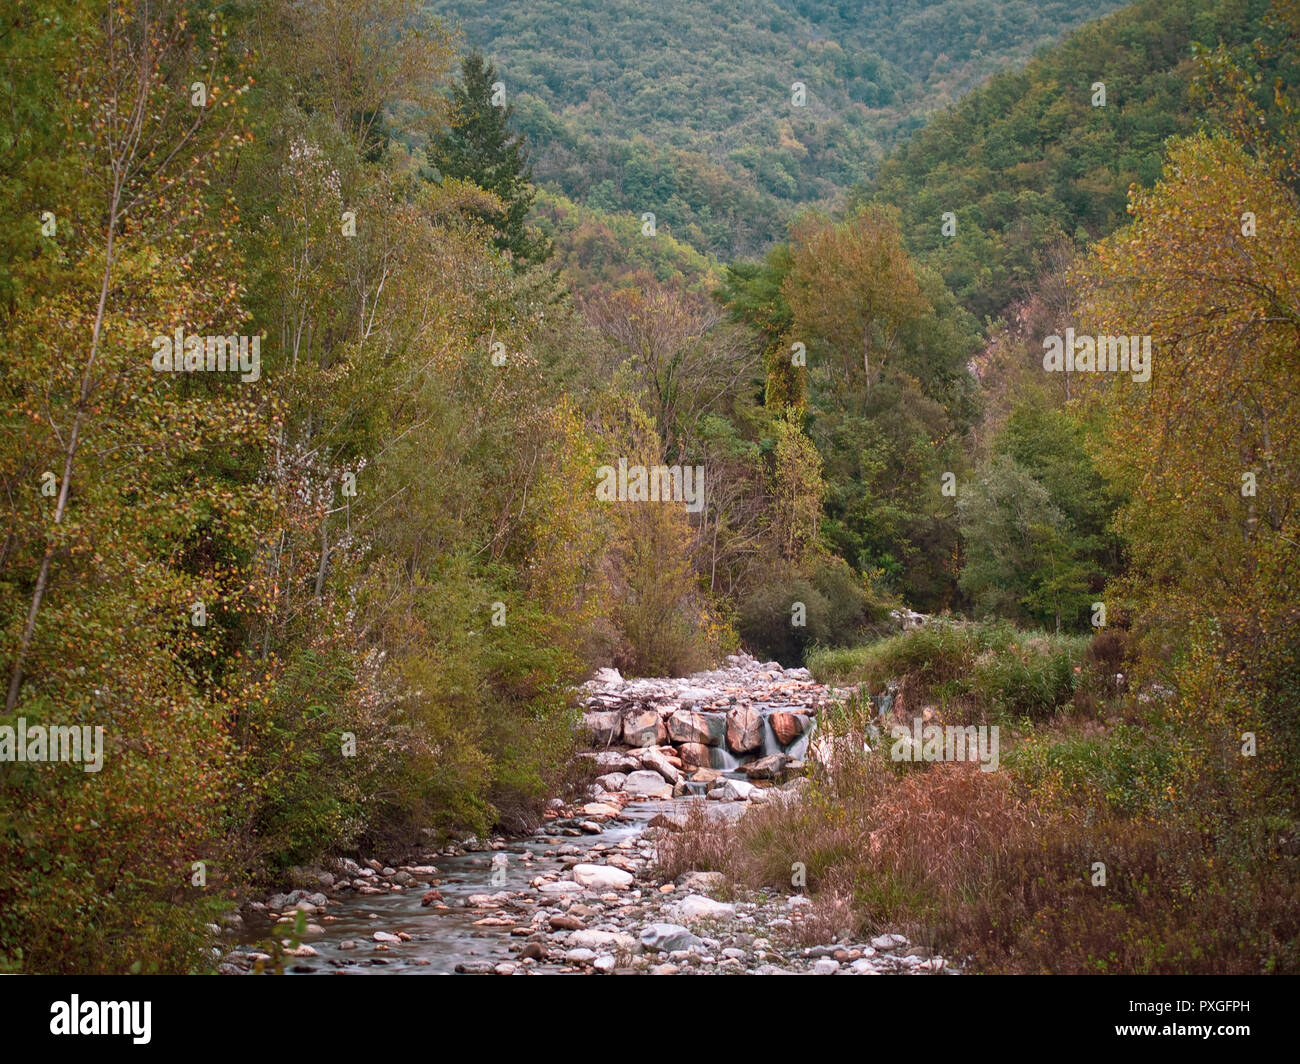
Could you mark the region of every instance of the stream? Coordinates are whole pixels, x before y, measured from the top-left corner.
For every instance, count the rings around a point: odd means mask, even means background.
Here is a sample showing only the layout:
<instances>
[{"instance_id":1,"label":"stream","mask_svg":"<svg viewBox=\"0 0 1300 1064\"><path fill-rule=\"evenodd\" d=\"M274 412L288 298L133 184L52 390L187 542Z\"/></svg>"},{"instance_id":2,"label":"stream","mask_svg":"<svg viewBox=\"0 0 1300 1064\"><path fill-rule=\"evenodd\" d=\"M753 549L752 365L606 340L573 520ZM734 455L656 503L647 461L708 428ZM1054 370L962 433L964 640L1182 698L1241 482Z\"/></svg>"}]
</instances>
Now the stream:
<instances>
[{"instance_id":1,"label":"stream","mask_svg":"<svg viewBox=\"0 0 1300 1064\"><path fill-rule=\"evenodd\" d=\"M547 824L534 835L508 840L505 850L473 852L458 856L439 855L435 861L446 910L420 906L427 883L383 895L331 895L327 918L311 915L308 919L324 928L323 933L306 933L300 940L318 952L315 957L285 957L286 974L340 973L355 974L434 974L454 972L459 964L513 961L511 927L476 925L495 910L464 905L467 897L505 891L526 891L537 894L529 885L540 874L560 871L572 862L573 853L558 854L559 849L586 850L596 847L614 848L641 833L654 815L683 808L687 800L632 802L622 809L623 820L604 821L600 834L583 833L580 838L550 833L555 824ZM275 922L266 918L249 922L238 943L254 949L267 943ZM410 935L412 940L380 951L371 936L377 931ZM497 852L508 855L504 881L492 882L492 858ZM537 970L563 970L563 965L539 965ZM520 859L525 850L534 857L530 862ZM356 942L356 948L340 948L344 942Z\"/></svg>"}]
</instances>

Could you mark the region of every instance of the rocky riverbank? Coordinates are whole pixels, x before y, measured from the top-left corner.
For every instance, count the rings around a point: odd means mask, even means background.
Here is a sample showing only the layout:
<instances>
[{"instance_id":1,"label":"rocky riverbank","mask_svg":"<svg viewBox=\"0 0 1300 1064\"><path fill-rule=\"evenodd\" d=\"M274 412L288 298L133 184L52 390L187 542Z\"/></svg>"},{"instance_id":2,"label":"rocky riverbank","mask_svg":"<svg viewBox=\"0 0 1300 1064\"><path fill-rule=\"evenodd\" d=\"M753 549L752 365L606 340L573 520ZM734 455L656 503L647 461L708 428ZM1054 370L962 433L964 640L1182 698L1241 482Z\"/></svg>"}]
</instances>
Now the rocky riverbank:
<instances>
[{"instance_id":1,"label":"rocky riverbank","mask_svg":"<svg viewBox=\"0 0 1300 1064\"><path fill-rule=\"evenodd\" d=\"M711 816L743 816L748 806L699 797L631 802L623 810L597 811L586 805L555 811L554 818L527 839L474 841L423 856L431 863L393 868L341 861L336 872L319 871L320 891L299 889L250 908L250 928L261 923L263 936L286 935L299 909L307 924L299 945L285 949L288 970L354 972L439 970L473 974L611 973L626 974L930 974L947 971L946 961L910 944L902 935L879 935L865 942L842 939L806 946L813 901L802 894L738 890L717 872L693 871L664 883L656 873L657 842L665 833L679 830L693 805ZM259 970L272 962L269 953L248 946L225 953L219 969L228 975ZM797 800L801 781L793 781L768 800Z\"/></svg>"},{"instance_id":2,"label":"rocky riverbank","mask_svg":"<svg viewBox=\"0 0 1300 1064\"><path fill-rule=\"evenodd\" d=\"M220 956L219 971L229 974L263 970L274 961L257 943L280 942L288 971L444 971L499 975L555 972L681 974L931 974L951 970L946 961L892 933L859 942L844 935L810 946L813 901L802 894L742 890L716 872L696 870L664 882L658 872L658 845L666 834L681 830L694 809L711 818L736 818L762 802L798 802L806 786L804 758L819 710L841 695L813 681L805 669L788 670L738 654L720 668L683 679L625 680L613 669L602 669L582 690L585 730L596 748L584 752L597 779L575 805L552 800L543 825L526 838L472 839L422 854L419 863L393 866L343 859L321 868L297 870L298 889L247 906L226 930L245 944ZM289 934L296 920L306 924L300 936Z\"/></svg>"}]
</instances>

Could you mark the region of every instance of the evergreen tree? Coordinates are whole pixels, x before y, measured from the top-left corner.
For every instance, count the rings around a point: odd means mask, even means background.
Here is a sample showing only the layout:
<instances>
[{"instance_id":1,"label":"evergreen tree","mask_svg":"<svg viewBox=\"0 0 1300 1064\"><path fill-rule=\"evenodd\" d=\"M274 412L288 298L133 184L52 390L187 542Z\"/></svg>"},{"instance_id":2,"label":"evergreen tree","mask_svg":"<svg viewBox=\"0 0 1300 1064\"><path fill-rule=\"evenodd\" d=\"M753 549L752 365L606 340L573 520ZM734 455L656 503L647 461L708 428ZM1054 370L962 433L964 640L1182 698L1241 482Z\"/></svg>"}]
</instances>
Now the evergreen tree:
<instances>
[{"instance_id":1,"label":"evergreen tree","mask_svg":"<svg viewBox=\"0 0 1300 1064\"><path fill-rule=\"evenodd\" d=\"M509 251L516 263L538 263L548 258L553 248L546 238L525 226L525 219L536 195L523 137L510 129L514 106L493 103L493 85L498 79L494 68L477 50L464 57L462 82L452 89L453 111L449 127L432 141L428 156L443 177L469 181L498 196L505 207L498 213L481 215L498 233L494 243L500 250Z\"/></svg>"}]
</instances>

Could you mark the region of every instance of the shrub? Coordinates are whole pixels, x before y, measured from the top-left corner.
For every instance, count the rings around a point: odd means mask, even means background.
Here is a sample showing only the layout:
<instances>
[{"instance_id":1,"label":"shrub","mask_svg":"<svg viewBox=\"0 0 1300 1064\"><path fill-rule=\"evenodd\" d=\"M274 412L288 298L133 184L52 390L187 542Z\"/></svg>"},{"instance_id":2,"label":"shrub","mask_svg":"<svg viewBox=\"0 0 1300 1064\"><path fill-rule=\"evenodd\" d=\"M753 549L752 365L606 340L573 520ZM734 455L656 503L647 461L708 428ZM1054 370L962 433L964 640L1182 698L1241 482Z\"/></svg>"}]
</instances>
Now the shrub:
<instances>
[{"instance_id":1,"label":"shrub","mask_svg":"<svg viewBox=\"0 0 1300 1064\"><path fill-rule=\"evenodd\" d=\"M1076 683L1075 666L1082 661L1087 637L1018 632L1006 623L968 623L937 619L921 627L851 650L815 652L808 664L819 681L838 684L858 683L873 693L883 691L891 680L907 685L916 699L934 698L963 718L974 720L1021 719L1046 720L1070 700Z\"/></svg>"},{"instance_id":2,"label":"shrub","mask_svg":"<svg viewBox=\"0 0 1300 1064\"><path fill-rule=\"evenodd\" d=\"M660 846L673 869L712 867L749 886L791 890L791 864L802 861L816 906L797 935L809 942L845 931L857 936L895 929L976 971L1032 973L1247 973L1300 971L1300 878L1295 857L1277 858L1269 834L1246 822L1231 847L1208 838L1171 809L1162 820L1080 815L1053 795L1021 793L1008 773L982 773L968 765L943 765L898 777L881 758L861 755L838 760L833 776L821 775L805 800L767 802L731 825L698 817ZM1105 885L1093 885L1097 862L1106 865Z\"/></svg>"},{"instance_id":3,"label":"shrub","mask_svg":"<svg viewBox=\"0 0 1300 1064\"><path fill-rule=\"evenodd\" d=\"M821 558L807 574L777 575L741 602L737 626L743 642L759 659L773 659L788 667L802 665L811 647L833 648L853 645L881 631L887 620L889 608L841 558ZM792 623L792 604L803 603L805 624L798 626Z\"/></svg>"}]
</instances>

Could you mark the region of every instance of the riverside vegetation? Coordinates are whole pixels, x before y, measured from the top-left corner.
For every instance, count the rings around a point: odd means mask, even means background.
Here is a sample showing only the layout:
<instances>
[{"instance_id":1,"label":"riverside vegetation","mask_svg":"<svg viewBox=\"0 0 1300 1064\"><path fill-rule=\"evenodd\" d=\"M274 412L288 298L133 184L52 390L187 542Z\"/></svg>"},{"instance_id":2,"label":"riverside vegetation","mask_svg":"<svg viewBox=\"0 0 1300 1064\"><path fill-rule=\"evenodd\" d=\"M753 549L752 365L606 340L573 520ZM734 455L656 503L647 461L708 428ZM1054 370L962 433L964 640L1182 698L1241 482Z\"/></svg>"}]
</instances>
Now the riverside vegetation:
<instances>
[{"instance_id":1,"label":"riverside vegetation","mask_svg":"<svg viewBox=\"0 0 1300 1064\"><path fill-rule=\"evenodd\" d=\"M632 851L640 889L682 881L807 928L800 965L859 964L895 933L970 972L1292 972L1299 970L1300 456L1300 9L1295 0L1146 0L1092 23L916 126L929 108L1073 23L1061 9L1017 38L1018 3L979 5L998 32L948 64L924 53L919 7L889 31L818 4L805 17L847 41L813 49L849 117L792 113L786 76L744 104L754 135L714 186L694 152L719 134L707 121L670 148L626 147L626 122L585 82L546 84L549 5L508 44L534 57L518 75L475 52L493 20L445 23L414 0L238 4L17 1L0 18L0 485L0 644L8 726L102 728L102 767L0 761L0 965L25 972L213 971L214 929L241 900L285 885L294 868L364 856L415 869L428 842L531 832L616 781L585 757L579 686L605 668L645 685L709 671L742 648L841 692L807 720L757 720L712 701L650 723L661 760L742 817L686 820ZM999 768L890 760L889 727L915 720L1001 729ZM1151 376L1043 371L1045 338L1149 335ZM703 469L701 506L601 499L600 469ZM153 367L156 337L256 343L257 374ZM720 777L739 747L798 774L788 802L752 798L787 783ZM628 9L620 97L660 112L626 36L642 16ZM747 930L708 947L748 971L767 963ZM794 18L773 10L748 44L777 55ZM858 130L860 153L823 153L838 120ZM630 705L586 724L627 742ZM589 183L569 152L599 146ZM747 231L720 200L754 207Z\"/></svg>"}]
</instances>

